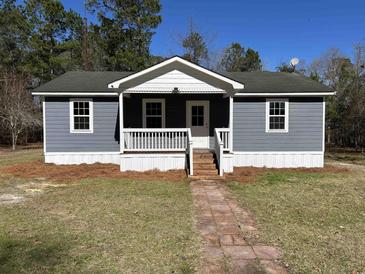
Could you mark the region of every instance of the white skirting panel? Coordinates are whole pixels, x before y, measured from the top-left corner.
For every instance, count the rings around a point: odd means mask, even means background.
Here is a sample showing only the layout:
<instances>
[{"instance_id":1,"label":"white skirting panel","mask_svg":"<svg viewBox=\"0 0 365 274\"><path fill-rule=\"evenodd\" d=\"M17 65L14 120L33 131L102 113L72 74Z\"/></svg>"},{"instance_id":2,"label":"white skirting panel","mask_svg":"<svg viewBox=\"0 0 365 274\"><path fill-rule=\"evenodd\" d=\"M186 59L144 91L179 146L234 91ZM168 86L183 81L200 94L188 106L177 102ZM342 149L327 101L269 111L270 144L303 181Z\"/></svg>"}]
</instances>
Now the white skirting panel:
<instances>
[{"instance_id":1,"label":"white skirting panel","mask_svg":"<svg viewBox=\"0 0 365 274\"><path fill-rule=\"evenodd\" d=\"M228 154L223 154L223 171L226 172L233 172L234 162L234 155L231 153L226 153Z\"/></svg>"},{"instance_id":2,"label":"white skirting panel","mask_svg":"<svg viewBox=\"0 0 365 274\"><path fill-rule=\"evenodd\" d=\"M307 168L318 167L324 167L324 152L234 152L234 167L243 167L248 166L257 167L280 168L290 168L303 167Z\"/></svg>"},{"instance_id":3,"label":"white skirting panel","mask_svg":"<svg viewBox=\"0 0 365 274\"><path fill-rule=\"evenodd\" d=\"M185 153L173 153L140 154L136 153L134 154L121 154L120 159L120 167L121 171L145 171L150 170L157 169L161 171L165 171L175 169L186 169L186 157Z\"/></svg>"},{"instance_id":4,"label":"white skirting panel","mask_svg":"<svg viewBox=\"0 0 365 274\"><path fill-rule=\"evenodd\" d=\"M45 153L45 163L51 163L61 165L87 164L101 163L106 164L120 164L120 152L99 152L91 153L81 152L79 153Z\"/></svg>"}]
</instances>

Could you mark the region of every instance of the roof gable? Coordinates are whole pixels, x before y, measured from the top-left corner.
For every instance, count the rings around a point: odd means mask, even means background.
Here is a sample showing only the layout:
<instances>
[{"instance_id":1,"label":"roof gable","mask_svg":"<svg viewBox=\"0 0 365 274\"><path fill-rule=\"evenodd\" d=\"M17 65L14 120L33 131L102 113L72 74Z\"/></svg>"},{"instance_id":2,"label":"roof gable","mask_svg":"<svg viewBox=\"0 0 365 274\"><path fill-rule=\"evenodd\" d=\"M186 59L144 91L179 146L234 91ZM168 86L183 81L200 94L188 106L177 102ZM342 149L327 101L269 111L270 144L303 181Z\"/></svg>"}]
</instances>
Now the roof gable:
<instances>
[{"instance_id":1,"label":"roof gable","mask_svg":"<svg viewBox=\"0 0 365 274\"><path fill-rule=\"evenodd\" d=\"M138 85L125 90L126 93L150 93L148 92L157 93L169 93L173 92L186 93L202 92L217 93L226 93L226 91L201 80L193 77L181 71L177 70L172 70L155 78Z\"/></svg>"},{"instance_id":2,"label":"roof gable","mask_svg":"<svg viewBox=\"0 0 365 274\"><path fill-rule=\"evenodd\" d=\"M141 71L128 76L119 80L109 83L108 88L118 88L126 90L156 78L167 73L172 71L177 70L183 73L199 80L217 88L228 91L238 90L242 90L245 86L239 82L217 73L209 70L186 60L181 57L175 56L151 67Z\"/></svg>"}]
</instances>

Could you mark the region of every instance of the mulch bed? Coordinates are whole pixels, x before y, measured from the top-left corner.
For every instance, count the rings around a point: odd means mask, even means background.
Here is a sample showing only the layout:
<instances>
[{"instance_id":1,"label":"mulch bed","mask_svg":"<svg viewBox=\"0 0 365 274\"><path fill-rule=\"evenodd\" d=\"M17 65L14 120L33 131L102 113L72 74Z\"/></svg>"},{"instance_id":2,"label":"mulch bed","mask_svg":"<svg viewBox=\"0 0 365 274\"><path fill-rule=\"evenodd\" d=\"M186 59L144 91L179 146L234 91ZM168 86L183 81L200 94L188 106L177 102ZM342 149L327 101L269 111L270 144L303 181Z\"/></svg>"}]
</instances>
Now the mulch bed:
<instances>
[{"instance_id":1,"label":"mulch bed","mask_svg":"<svg viewBox=\"0 0 365 274\"><path fill-rule=\"evenodd\" d=\"M164 181L180 181L186 178L186 170L173 170L165 172L154 170L143 172L138 172L130 171L121 173L118 165L108 164L95 164L89 165L85 164L77 165L64 165L44 164L42 160L17 164L0 169L0 173L11 174L18 177L25 178L43 178L58 181L71 181L89 178L108 178ZM324 173L341 173L349 171L347 168L332 166L326 166L323 168L300 168L284 169L262 168L247 167L235 168L233 173L226 173L225 176L226 181L234 181L244 183L255 183L257 176L265 173L282 172L311 173L315 172Z\"/></svg>"},{"instance_id":2,"label":"mulch bed","mask_svg":"<svg viewBox=\"0 0 365 274\"><path fill-rule=\"evenodd\" d=\"M95 164L89 165L85 164L79 165L63 165L45 164L41 161L32 161L34 162L23 163L14 165L0 169L0 173L11 174L23 178L43 178L58 181L72 181L89 178L108 178L141 180L176 181L180 181L186 178L186 172L183 170L174 170L166 172L161 172L157 170L142 172L125 172L121 173L118 165L108 164Z\"/></svg>"}]
</instances>

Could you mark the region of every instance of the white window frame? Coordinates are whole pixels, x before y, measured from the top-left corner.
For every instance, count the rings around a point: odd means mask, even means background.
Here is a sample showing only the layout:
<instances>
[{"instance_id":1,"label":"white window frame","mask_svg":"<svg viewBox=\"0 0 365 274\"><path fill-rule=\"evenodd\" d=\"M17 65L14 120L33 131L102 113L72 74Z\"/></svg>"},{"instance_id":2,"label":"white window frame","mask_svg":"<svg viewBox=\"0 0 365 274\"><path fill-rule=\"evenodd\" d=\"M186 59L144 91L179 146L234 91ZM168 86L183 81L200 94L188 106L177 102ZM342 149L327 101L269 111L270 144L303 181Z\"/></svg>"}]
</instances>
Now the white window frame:
<instances>
[{"instance_id":1,"label":"white window frame","mask_svg":"<svg viewBox=\"0 0 365 274\"><path fill-rule=\"evenodd\" d=\"M143 100L142 98L143 117L142 115L143 119L142 124L143 124L143 128L146 128L147 123L146 104L149 103L161 103L161 108L162 124L162 128L165 128L165 99L161 98L144 98Z\"/></svg>"},{"instance_id":2,"label":"white window frame","mask_svg":"<svg viewBox=\"0 0 365 274\"><path fill-rule=\"evenodd\" d=\"M289 129L289 102L288 98L267 98L266 101L266 133L288 133ZM270 129L270 116L277 116L275 115L270 115L270 102L285 102L285 119L284 124L285 128L283 129Z\"/></svg>"},{"instance_id":3,"label":"white window frame","mask_svg":"<svg viewBox=\"0 0 365 274\"><path fill-rule=\"evenodd\" d=\"M70 133L93 133L93 99L91 98L70 98L69 102L70 124ZM75 129L74 126L74 102L89 102L89 115L84 115L86 116L84 117L89 116L89 126L90 128L88 130L84 129Z\"/></svg>"}]
</instances>

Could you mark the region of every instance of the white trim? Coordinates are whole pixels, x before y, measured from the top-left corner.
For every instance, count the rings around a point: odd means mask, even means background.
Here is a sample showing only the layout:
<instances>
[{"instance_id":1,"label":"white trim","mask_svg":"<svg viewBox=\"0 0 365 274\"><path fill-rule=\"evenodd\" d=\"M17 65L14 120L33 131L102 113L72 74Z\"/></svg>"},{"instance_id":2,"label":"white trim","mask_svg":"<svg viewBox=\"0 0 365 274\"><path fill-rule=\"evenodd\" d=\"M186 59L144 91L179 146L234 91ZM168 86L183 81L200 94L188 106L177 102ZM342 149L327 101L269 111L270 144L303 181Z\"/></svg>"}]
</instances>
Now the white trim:
<instances>
[{"instance_id":1,"label":"white trim","mask_svg":"<svg viewBox=\"0 0 365 274\"><path fill-rule=\"evenodd\" d=\"M35 96L76 96L117 96L120 94L117 92L94 92L96 93L90 92L32 92L32 95Z\"/></svg>"},{"instance_id":2,"label":"white trim","mask_svg":"<svg viewBox=\"0 0 365 274\"><path fill-rule=\"evenodd\" d=\"M122 154L120 157L120 169L122 172L130 170L133 171L144 171L157 169L161 171L173 170L180 169L187 169L186 153L161 153L141 154L137 153L135 154Z\"/></svg>"},{"instance_id":3,"label":"white trim","mask_svg":"<svg viewBox=\"0 0 365 274\"><path fill-rule=\"evenodd\" d=\"M186 154L182 152L180 153L129 153L122 155L121 156L121 157L126 158L137 158L135 157L144 158L153 158L166 157L170 156L171 157L179 157L183 155L185 155Z\"/></svg>"},{"instance_id":4,"label":"white trim","mask_svg":"<svg viewBox=\"0 0 365 274\"><path fill-rule=\"evenodd\" d=\"M232 152L233 152L233 105L234 103L232 95L230 98L229 96L229 151Z\"/></svg>"},{"instance_id":5,"label":"white trim","mask_svg":"<svg viewBox=\"0 0 365 274\"><path fill-rule=\"evenodd\" d=\"M232 96L238 97L243 96L254 96L252 97L261 96L303 96L327 96L336 95L336 92L299 92L281 93L246 93L238 92L240 93L236 93Z\"/></svg>"},{"instance_id":6,"label":"white trim","mask_svg":"<svg viewBox=\"0 0 365 274\"><path fill-rule=\"evenodd\" d=\"M43 149L45 155L46 152L46 105L45 98L43 98L42 106L43 114Z\"/></svg>"},{"instance_id":7,"label":"white trim","mask_svg":"<svg viewBox=\"0 0 365 274\"><path fill-rule=\"evenodd\" d=\"M244 85L243 84L236 81L230 79L219 74L204 68L200 66L185 60L180 57L176 56L169 59L137 73L131 75L119 80L113 82L108 85L108 88L118 88L120 84L121 84L136 78L153 71L163 67L174 62L178 62L185 65L211 76L228 83L232 85L234 90L235 89L243 89Z\"/></svg>"},{"instance_id":8,"label":"white trim","mask_svg":"<svg viewBox=\"0 0 365 274\"><path fill-rule=\"evenodd\" d=\"M288 98L267 98L266 101L266 113L265 118L266 120L265 125L266 123L265 132L268 133L288 133L289 129L289 102ZM285 102L285 125L284 123L285 128L283 129L270 129L270 122L269 124L270 118L270 102Z\"/></svg>"},{"instance_id":9,"label":"white trim","mask_svg":"<svg viewBox=\"0 0 365 274\"><path fill-rule=\"evenodd\" d=\"M123 101L124 103L123 97L123 93L120 93L119 98L119 127L120 149L120 153L124 153L124 134L123 130L124 126L124 110Z\"/></svg>"},{"instance_id":10,"label":"white trim","mask_svg":"<svg viewBox=\"0 0 365 274\"><path fill-rule=\"evenodd\" d=\"M313 154L324 153L321 151L234 151L233 154L240 155L257 154L261 155L278 154L285 154L289 155L302 154Z\"/></svg>"},{"instance_id":11,"label":"white trim","mask_svg":"<svg viewBox=\"0 0 365 274\"><path fill-rule=\"evenodd\" d=\"M301 167L308 168L320 168L324 166L324 153L321 151L300 151L282 152L278 151L270 152L234 152L233 155L234 159L233 161L235 167L255 167L278 168L297 168Z\"/></svg>"},{"instance_id":12,"label":"white trim","mask_svg":"<svg viewBox=\"0 0 365 274\"><path fill-rule=\"evenodd\" d=\"M165 118L165 99L163 98L143 98L142 101L142 122L143 128L146 128L146 120L147 116L146 115L146 103L155 102L161 103L161 107L162 107L161 111L162 111L161 115L162 121L162 128L163 128L167 127L165 125L166 116Z\"/></svg>"},{"instance_id":13,"label":"white trim","mask_svg":"<svg viewBox=\"0 0 365 274\"><path fill-rule=\"evenodd\" d=\"M106 164L113 164L120 165L120 153L118 152L60 152L55 152L53 153L45 153L45 163L51 163L61 165L67 165L90 164L101 163Z\"/></svg>"},{"instance_id":14,"label":"white trim","mask_svg":"<svg viewBox=\"0 0 365 274\"><path fill-rule=\"evenodd\" d=\"M94 132L93 129L93 118L94 120L93 113L93 99L91 98L70 98L69 101L69 110L70 120L69 118L70 124L70 133L77 134L91 134ZM73 112L74 108L74 102L89 102L89 128L88 130L84 130L74 129L74 116Z\"/></svg>"},{"instance_id":15,"label":"white trim","mask_svg":"<svg viewBox=\"0 0 365 274\"><path fill-rule=\"evenodd\" d=\"M121 153L119 152L47 152L46 154L47 156L62 155L95 155L93 154L98 155L110 154L113 155L118 155Z\"/></svg>"},{"instance_id":16,"label":"white trim","mask_svg":"<svg viewBox=\"0 0 365 274\"><path fill-rule=\"evenodd\" d=\"M323 134L322 147L322 151L324 154L325 150L325 125L326 109L326 104L324 96L323 99L323 118L322 116L323 120Z\"/></svg>"},{"instance_id":17,"label":"white trim","mask_svg":"<svg viewBox=\"0 0 365 274\"><path fill-rule=\"evenodd\" d=\"M123 93L128 94L169 94L174 94L174 92L172 90L168 91L161 91L161 89L157 90L136 90L128 89L123 92ZM199 90L195 89L194 91L190 90L189 91L185 90L183 90L183 91L179 89L179 94L226 94L226 91L207 90Z\"/></svg>"},{"instance_id":18,"label":"white trim","mask_svg":"<svg viewBox=\"0 0 365 274\"><path fill-rule=\"evenodd\" d=\"M223 172L227 172L228 173L233 172L234 162L234 155L231 153L224 153L222 156L222 166Z\"/></svg>"}]
</instances>

